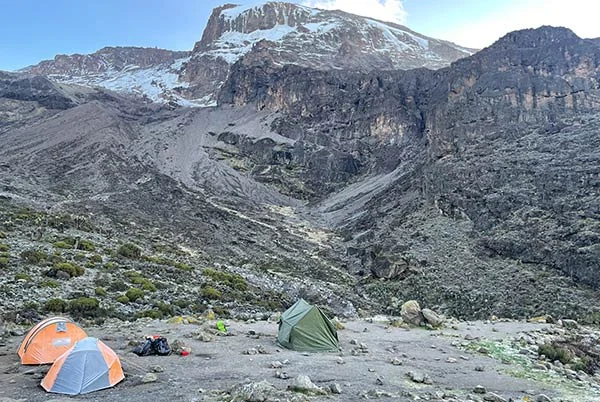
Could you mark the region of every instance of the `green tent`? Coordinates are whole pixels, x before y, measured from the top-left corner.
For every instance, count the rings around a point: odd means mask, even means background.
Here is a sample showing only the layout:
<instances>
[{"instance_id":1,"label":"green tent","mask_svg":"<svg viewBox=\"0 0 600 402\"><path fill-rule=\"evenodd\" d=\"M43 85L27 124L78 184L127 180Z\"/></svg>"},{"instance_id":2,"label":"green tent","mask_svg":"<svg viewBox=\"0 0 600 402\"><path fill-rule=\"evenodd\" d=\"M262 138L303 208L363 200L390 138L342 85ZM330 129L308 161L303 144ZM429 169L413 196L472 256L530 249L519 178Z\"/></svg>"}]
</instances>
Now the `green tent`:
<instances>
[{"instance_id":1,"label":"green tent","mask_svg":"<svg viewBox=\"0 0 600 402\"><path fill-rule=\"evenodd\" d=\"M308 352L337 351L339 347L337 333L335 326L323 313L318 307L310 305L301 298L296 303L283 313L279 322L278 343L284 347L294 350Z\"/></svg>"}]
</instances>

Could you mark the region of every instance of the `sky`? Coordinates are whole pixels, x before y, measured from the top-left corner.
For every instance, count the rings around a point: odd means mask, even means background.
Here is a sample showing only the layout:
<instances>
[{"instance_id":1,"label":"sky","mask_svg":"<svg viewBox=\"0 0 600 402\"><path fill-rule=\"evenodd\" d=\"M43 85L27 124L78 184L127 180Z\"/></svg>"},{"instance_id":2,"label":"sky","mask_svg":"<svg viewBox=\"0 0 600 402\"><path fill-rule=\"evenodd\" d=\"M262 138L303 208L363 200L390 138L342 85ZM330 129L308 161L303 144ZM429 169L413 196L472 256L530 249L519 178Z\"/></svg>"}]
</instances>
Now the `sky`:
<instances>
[{"instance_id":1,"label":"sky","mask_svg":"<svg viewBox=\"0 0 600 402\"><path fill-rule=\"evenodd\" d=\"M255 4L256 0L53 0L0 0L1 19L0 26L0 70L15 70L52 58L58 54L91 53L105 46L139 46L164 48L174 50L190 50L199 39L213 8L225 3ZM596 0L332 0L288 0L293 2L321 8L336 9L402 24L424 35L451 41L466 47L484 48L508 32L518 29L538 27L542 25L566 26L582 37L600 37L600 25L597 21L600 10L600 3Z\"/></svg>"}]
</instances>

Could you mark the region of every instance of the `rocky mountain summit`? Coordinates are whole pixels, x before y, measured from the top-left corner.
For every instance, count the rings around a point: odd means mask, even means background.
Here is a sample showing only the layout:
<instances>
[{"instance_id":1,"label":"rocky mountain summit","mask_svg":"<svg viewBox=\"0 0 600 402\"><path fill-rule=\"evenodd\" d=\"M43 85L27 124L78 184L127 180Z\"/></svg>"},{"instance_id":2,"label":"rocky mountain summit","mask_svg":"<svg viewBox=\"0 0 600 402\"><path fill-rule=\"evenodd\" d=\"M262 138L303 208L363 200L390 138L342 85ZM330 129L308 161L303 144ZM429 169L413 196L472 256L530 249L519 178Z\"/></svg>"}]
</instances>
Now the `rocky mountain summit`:
<instances>
[{"instance_id":1,"label":"rocky mountain summit","mask_svg":"<svg viewBox=\"0 0 600 402\"><path fill-rule=\"evenodd\" d=\"M46 76L58 82L100 87L145 96L153 101L191 106L214 106L220 86L227 80L231 66L245 54L256 53L255 59L267 57L279 64L292 64L321 70L342 69L366 71L381 69L441 68L460 58L472 54L474 50L461 47L452 43L427 37L402 26L337 11L320 10L283 2L266 2L262 4L249 6L224 5L214 10L201 37L191 52L177 52L153 48L108 47L90 55L60 55L24 70L28 72Z\"/></svg>"}]
</instances>

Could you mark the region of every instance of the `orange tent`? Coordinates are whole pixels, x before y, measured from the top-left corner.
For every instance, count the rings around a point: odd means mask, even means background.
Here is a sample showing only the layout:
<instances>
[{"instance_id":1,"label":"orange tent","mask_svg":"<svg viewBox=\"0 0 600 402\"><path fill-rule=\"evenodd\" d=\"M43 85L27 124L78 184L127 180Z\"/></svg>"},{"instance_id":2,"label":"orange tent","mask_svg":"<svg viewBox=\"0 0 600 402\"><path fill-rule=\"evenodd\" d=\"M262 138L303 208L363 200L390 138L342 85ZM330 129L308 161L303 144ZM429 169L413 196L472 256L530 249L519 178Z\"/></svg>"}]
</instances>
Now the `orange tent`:
<instances>
[{"instance_id":1,"label":"orange tent","mask_svg":"<svg viewBox=\"0 0 600 402\"><path fill-rule=\"evenodd\" d=\"M40 384L46 391L71 395L83 394L114 386L125 377L118 357L112 349L96 338L89 337L79 341L75 345L56 360Z\"/></svg>"},{"instance_id":2,"label":"orange tent","mask_svg":"<svg viewBox=\"0 0 600 402\"><path fill-rule=\"evenodd\" d=\"M21 364L42 364L53 363L58 357L69 349L78 341L88 336L83 329L69 319L62 317L53 317L44 320L33 327L27 334L19 347L18 354L21 359Z\"/></svg>"}]
</instances>

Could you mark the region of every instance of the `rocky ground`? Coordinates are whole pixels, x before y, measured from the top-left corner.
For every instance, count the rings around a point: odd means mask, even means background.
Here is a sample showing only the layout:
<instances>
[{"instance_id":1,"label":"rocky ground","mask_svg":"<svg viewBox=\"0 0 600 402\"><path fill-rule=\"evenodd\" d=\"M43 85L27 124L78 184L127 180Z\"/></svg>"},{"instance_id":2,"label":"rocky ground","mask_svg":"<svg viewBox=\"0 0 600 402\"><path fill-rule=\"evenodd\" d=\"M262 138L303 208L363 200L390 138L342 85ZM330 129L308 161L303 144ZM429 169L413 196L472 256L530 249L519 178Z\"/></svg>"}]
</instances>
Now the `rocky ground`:
<instances>
[{"instance_id":1,"label":"rocky ground","mask_svg":"<svg viewBox=\"0 0 600 402\"><path fill-rule=\"evenodd\" d=\"M200 317L175 317L168 321L144 319L134 322L108 321L102 326L84 327L89 335L98 337L115 350L120 357L126 374L125 380L113 388L76 397L81 400L96 401L118 400L143 401L149 397L158 401L353 401L369 399L408 401L420 400L431 401L600 401L600 375L573 370L576 357L566 364L539 355L540 349L550 345L567 344L572 339L595 344L600 337L600 332L568 320L556 323L493 320L472 322L447 320L440 329L410 328L396 324L396 319L383 316L338 323L344 327L338 331L341 349L339 353L301 353L282 348L276 344L277 325L275 319L266 320L228 321L228 335L219 334L215 329L215 321ZM28 327L6 324L0 347L0 401L66 401L72 399L46 393L39 385L48 366L20 366L16 350ZM149 334L159 334L167 337L171 345L182 344L191 349L190 356L139 357L131 353L132 346Z\"/></svg>"}]
</instances>

